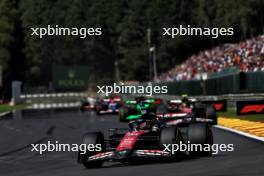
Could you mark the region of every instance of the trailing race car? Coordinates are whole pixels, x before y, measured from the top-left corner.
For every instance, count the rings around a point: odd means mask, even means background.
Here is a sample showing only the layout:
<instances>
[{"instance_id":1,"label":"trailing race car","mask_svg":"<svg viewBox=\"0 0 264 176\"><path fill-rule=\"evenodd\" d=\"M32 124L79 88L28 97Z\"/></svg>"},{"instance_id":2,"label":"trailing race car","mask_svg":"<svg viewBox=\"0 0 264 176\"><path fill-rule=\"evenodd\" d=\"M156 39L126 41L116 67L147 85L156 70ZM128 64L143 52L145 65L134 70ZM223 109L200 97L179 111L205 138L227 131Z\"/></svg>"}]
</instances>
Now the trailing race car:
<instances>
[{"instance_id":1,"label":"trailing race car","mask_svg":"<svg viewBox=\"0 0 264 176\"><path fill-rule=\"evenodd\" d=\"M129 114L137 114L139 113L138 104L136 100L129 100L125 101L125 102L123 107L120 107L119 112L119 118L120 122L123 122L127 121L126 118Z\"/></svg>"},{"instance_id":2,"label":"trailing race car","mask_svg":"<svg viewBox=\"0 0 264 176\"><path fill-rule=\"evenodd\" d=\"M105 98L101 100L99 100L96 102L95 109L97 114L100 115L105 114L118 113L119 111L119 109L122 105L122 101L121 97L116 96L112 96L114 97Z\"/></svg>"},{"instance_id":3,"label":"trailing race car","mask_svg":"<svg viewBox=\"0 0 264 176\"><path fill-rule=\"evenodd\" d=\"M90 111L95 109L95 99L91 98L87 98L81 101L81 105L80 109L82 112L86 111Z\"/></svg>"},{"instance_id":4,"label":"trailing race car","mask_svg":"<svg viewBox=\"0 0 264 176\"><path fill-rule=\"evenodd\" d=\"M138 115L142 114L142 111L147 112L155 112L159 104L160 105L162 102L162 100L158 98L153 98L147 99L142 97L138 97L134 100L129 100L125 101L125 105L124 106L120 108L119 114L119 118L120 122L125 122L130 120L129 117L129 116L134 115Z\"/></svg>"},{"instance_id":5,"label":"trailing race car","mask_svg":"<svg viewBox=\"0 0 264 176\"><path fill-rule=\"evenodd\" d=\"M150 112L154 112L159 117L161 117L173 119L174 118L187 120L185 119L207 122L214 125L217 124L217 116L216 111L213 105L203 104L197 101L192 99L190 100L185 97L181 100L169 100L166 105L165 103L157 104L156 108L152 110L148 110L148 105L146 106L143 102L136 104L137 109L136 113L127 114L126 121L136 120L141 118L143 114Z\"/></svg>"},{"instance_id":6,"label":"trailing race car","mask_svg":"<svg viewBox=\"0 0 264 176\"><path fill-rule=\"evenodd\" d=\"M183 118L187 117L186 120L189 117L192 117L192 119L197 119L201 121L207 122L214 125L217 124L217 116L215 108L213 105L205 104L203 104L195 100L191 100L185 99L184 101L180 100L170 100L166 103L168 104L163 104L158 107L156 112L157 116L165 118Z\"/></svg>"},{"instance_id":7,"label":"trailing race car","mask_svg":"<svg viewBox=\"0 0 264 176\"><path fill-rule=\"evenodd\" d=\"M93 152L87 150L85 154L78 153L78 162L83 164L87 168L98 168L102 166L105 161L129 162L132 161L141 161L145 159L176 159L183 156L210 156L212 153L213 136L209 123L193 123L173 125L168 125L158 118L152 113L149 113L142 115L141 119L138 119L129 123L129 130L125 134L123 129L110 129L110 134L108 139L106 141L102 132L91 132L84 135L82 144L89 145L98 145L102 146L99 152L91 151ZM209 146L208 150L186 151L178 151L167 150L167 145L179 145L183 143L186 144L198 144L202 146Z\"/></svg>"}]
</instances>

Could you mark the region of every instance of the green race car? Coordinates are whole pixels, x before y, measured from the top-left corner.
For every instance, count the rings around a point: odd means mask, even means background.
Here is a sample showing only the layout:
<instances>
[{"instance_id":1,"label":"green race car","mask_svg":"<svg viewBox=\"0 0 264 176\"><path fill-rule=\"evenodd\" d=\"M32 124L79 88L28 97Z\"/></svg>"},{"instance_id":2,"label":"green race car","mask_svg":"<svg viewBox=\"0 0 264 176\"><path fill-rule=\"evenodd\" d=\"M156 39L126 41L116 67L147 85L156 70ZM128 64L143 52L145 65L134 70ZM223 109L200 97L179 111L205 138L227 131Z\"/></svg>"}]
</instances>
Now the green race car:
<instances>
[{"instance_id":1,"label":"green race car","mask_svg":"<svg viewBox=\"0 0 264 176\"><path fill-rule=\"evenodd\" d=\"M125 101L125 106L121 107L119 113L119 118L120 122L124 122L141 118L141 115L146 113L149 112L155 112L158 105L161 104L162 100L161 99L157 99L151 98L149 99L145 99L140 101L132 100L133 101L129 100Z\"/></svg>"}]
</instances>

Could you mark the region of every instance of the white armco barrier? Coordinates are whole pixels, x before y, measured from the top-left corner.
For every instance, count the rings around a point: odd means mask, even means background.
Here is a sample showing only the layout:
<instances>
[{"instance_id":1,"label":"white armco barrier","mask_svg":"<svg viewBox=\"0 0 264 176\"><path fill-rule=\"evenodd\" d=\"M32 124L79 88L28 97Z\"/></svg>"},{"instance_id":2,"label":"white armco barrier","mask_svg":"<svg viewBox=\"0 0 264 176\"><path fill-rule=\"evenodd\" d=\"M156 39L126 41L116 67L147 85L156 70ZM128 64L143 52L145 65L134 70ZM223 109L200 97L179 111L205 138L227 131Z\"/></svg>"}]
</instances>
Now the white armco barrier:
<instances>
[{"instance_id":1,"label":"white armco barrier","mask_svg":"<svg viewBox=\"0 0 264 176\"><path fill-rule=\"evenodd\" d=\"M20 95L20 98L23 99L38 98L48 98L52 97L55 98L59 97L57 98L66 97L84 97L88 95L85 93L77 93L71 92L69 93L50 93L34 94L24 94Z\"/></svg>"},{"instance_id":2,"label":"white armco barrier","mask_svg":"<svg viewBox=\"0 0 264 176\"><path fill-rule=\"evenodd\" d=\"M78 107L80 106L80 102L71 102L67 103L42 103L36 104L38 103L33 104L32 106L27 108L28 109L49 109L64 108L73 108Z\"/></svg>"}]
</instances>

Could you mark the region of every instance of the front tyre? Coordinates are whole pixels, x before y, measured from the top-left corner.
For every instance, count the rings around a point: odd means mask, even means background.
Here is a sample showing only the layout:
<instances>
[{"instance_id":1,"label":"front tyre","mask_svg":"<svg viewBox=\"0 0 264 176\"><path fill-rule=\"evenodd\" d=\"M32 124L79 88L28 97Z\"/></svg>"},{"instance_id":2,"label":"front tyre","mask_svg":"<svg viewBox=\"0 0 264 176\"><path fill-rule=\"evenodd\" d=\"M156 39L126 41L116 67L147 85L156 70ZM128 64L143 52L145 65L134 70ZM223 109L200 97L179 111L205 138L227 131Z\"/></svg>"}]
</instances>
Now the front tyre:
<instances>
[{"instance_id":1,"label":"front tyre","mask_svg":"<svg viewBox=\"0 0 264 176\"><path fill-rule=\"evenodd\" d=\"M99 152L104 152L105 150L105 146L103 133L101 132L89 132L91 133L86 133L83 137L82 145L83 144L85 144L87 146L90 144L96 145L100 144L102 148L103 149ZM102 167L103 163L103 161L91 161L87 162L87 159L91 156L96 154L97 152L87 150L85 154L78 154L79 158L78 160L87 168L98 168Z\"/></svg>"},{"instance_id":2,"label":"front tyre","mask_svg":"<svg viewBox=\"0 0 264 176\"><path fill-rule=\"evenodd\" d=\"M129 114L129 109L125 107L120 107L119 112L119 121L121 122L125 122L128 120L126 119Z\"/></svg>"},{"instance_id":3,"label":"front tyre","mask_svg":"<svg viewBox=\"0 0 264 176\"><path fill-rule=\"evenodd\" d=\"M95 109L96 113L98 116L102 115L101 111L102 109L102 105L100 104L96 104Z\"/></svg>"},{"instance_id":4,"label":"front tyre","mask_svg":"<svg viewBox=\"0 0 264 176\"><path fill-rule=\"evenodd\" d=\"M196 151L190 151L190 154L194 156L211 156L212 154L212 150L211 148L213 144L213 136L212 132L211 127L208 123L192 123L194 124L190 124L188 128L188 140L190 143L191 144L195 144L200 146L203 148L198 148L198 150ZM203 150L207 147L208 150ZM199 145L200 144L202 145Z\"/></svg>"}]
</instances>

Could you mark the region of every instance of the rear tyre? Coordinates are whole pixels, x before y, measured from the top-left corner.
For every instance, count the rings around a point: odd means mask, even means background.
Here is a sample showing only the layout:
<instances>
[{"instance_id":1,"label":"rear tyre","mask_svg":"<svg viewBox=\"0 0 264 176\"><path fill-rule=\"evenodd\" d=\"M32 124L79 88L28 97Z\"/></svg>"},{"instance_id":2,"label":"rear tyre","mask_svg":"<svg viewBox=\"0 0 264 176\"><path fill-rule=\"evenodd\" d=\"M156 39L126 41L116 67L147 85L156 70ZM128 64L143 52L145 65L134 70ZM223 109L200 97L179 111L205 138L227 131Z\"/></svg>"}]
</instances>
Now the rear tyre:
<instances>
[{"instance_id":1,"label":"rear tyre","mask_svg":"<svg viewBox=\"0 0 264 176\"><path fill-rule=\"evenodd\" d=\"M182 142L182 137L181 133L179 129L175 127L168 127L170 128L166 128L162 129L161 133L160 134L160 144L163 151L166 147L164 146L169 144L171 145L175 144L179 145L180 143L181 140ZM169 151L173 153L170 154L176 155L180 153L180 151L176 151L176 154L175 152L175 151Z\"/></svg>"},{"instance_id":2,"label":"rear tyre","mask_svg":"<svg viewBox=\"0 0 264 176\"><path fill-rule=\"evenodd\" d=\"M216 111L214 107L215 106L207 106L206 109L206 117L207 119L211 119L212 120L211 124L213 125L217 125L217 116Z\"/></svg>"},{"instance_id":3,"label":"rear tyre","mask_svg":"<svg viewBox=\"0 0 264 176\"><path fill-rule=\"evenodd\" d=\"M119 112L119 121L121 122L125 122L128 120L126 118L129 114L129 109L125 107L120 107Z\"/></svg>"},{"instance_id":4,"label":"rear tyre","mask_svg":"<svg viewBox=\"0 0 264 176\"><path fill-rule=\"evenodd\" d=\"M96 114L98 115L102 115L101 111L101 107L96 107Z\"/></svg>"},{"instance_id":5,"label":"rear tyre","mask_svg":"<svg viewBox=\"0 0 264 176\"><path fill-rule=\"evenodd\" d=\"M91 133L86 133L83 137L83 139L82 144L86 144L86 146L90 144L96 145L97 144L101 144L102 149L103 150L99 152L104 152L105 150L104 137L102 132L89 132ZM86 162L88 157L89 157L96 154L97 152L88 151L88 149L85 154L80 154L79 152L79 159L85 167L90 169L91 168L98 168L102 167L103 163L103 161L92 161Z\"/></svg>"},{"instance_id":6,"label":"rear tyre","mask_svg":"<svg viewBox=\"0 0 264 176\"><path fill-rule=\"evenodd\" d=\"M101 111L102 107L101 105L97 105L96 108L96 114L98 115L102 115L100 111Z\"/></svg>"},{"instance_id":7,"label":"rear tyre","mask_svg":"<svg viewBox=\"0 0 264 176\"><path fill-rule=\"evenodd\" d=\"M206 117L206 105L205 104L197 103L195 105L194 111L195 117L204 118Z\"/></svg>"},{"instance_id":8,"label":"rear tyre","mask_svg":"<svg viewBox=\"0 0 264 176\"><path fill-rule=\"evenodd\" d=\"M96 110L96 114L99 116L103 114L101 113L99 109L97 112Z\"/></svg>"},{"instance_id":9,"label":"rear tyre","mask_svg":"<svg viewBox=\"0 0 264 176\"><path fill-rule=\"evenodd\" d=\"M210 156L212 155L212 151L211 147L213 144L213 137L211 128L209 124L205 123L193 123L195 124L190 124L188 128L188 140L190 143L191 144L201 144L202 148L198 148L198 150L196 151L190 151L190 154L194 156ZM204 150L205 149L207 150Z\"/></svg>"}]
</instances>

